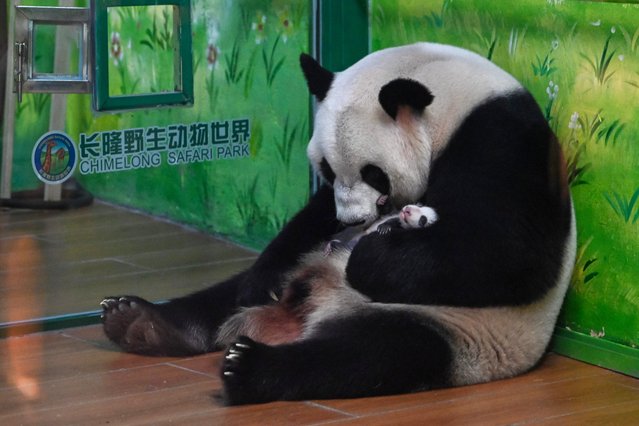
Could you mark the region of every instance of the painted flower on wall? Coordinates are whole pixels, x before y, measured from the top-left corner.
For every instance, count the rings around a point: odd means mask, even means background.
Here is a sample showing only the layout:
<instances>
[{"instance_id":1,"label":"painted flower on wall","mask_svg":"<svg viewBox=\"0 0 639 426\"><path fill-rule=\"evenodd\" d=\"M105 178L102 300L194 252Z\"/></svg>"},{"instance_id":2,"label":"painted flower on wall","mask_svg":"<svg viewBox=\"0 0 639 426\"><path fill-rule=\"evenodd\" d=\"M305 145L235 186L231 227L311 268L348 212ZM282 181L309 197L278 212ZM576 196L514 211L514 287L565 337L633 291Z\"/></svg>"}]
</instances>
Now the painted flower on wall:
<instances>
[{"instance_id":1,"label":"painted flower on wall","mask_svg":"<svg viewBox=\"0 0 639 426\"><path fill-rule=\"evenodd\" d=\"M278 12L278 16L282 41L285 43L287 42L289 36L291 36L293 32L293 22L290 17L289 11L286 9Z\"/></svg>"},{"instance_id":2,"label":"painted flower on wall","mask_svg":"<svg viewBox=\"0 0 639 426\"><path fill-rule=\"evenodd\" d=\"M579 117L580 119L579 113L575 111L571 116L569 121L568 128L571 129L576 130L581 129L582 126L579 122Z\"/></svg>"},{"instance_id":3,"label":"painted flower on wall","mask_svg":"<svg viewBox=\"0 0 639 426\"><path fill-rule=\"evenodd\" d=\"M252 24L251 28L255 33L255 44L261 44L266 38L266 26L267 18L265 14L260 11L257 13L256 20Z\"/></svg>"},{"instance_id":4,"label":"painted flower on wall","mask_svg":"<svg viewBox=\"0 0 639 426\"><path fill-rule=\"evenodd\" d=\"M546 93L548 96L550 100L554 100L557 96L559 90L559 86L552 81L551 79L548 86L546 89Z\"/></svg>"},{"instance_id":5,"label":"painted flower on wall","mask_svg":"<svg viewBox=\"0 0 639 426\"><path fill-rule=\"evenodd\" d=\"M213 70L216 66L219 53L217 46L211 43L209 43L207 47L206 60L207 58L207 64L209 71Z\"/></svg>"},{"instance_id":6,"label":"painted flower on wall","mask_svg":"<svg viewBox=\"0 0 639 426\"><path fill-rule=\"evenodd\" d=\"M111 32L111 38L110 55L113 59L116 66L122 61L123 57L123 51L119 32Z\"/></svg>"},{"instance_id":7,"label":"painted flower on wall","mask_svg":"<svg viewBox=\"0 0 639 426\"><path fill-rule=\"evenodd\" d=\"M554 119L552 115L553 107L554 103L559 91L559 86L554 82L551 79L546 89L546 93L548 97L548 102L547 100L546 106L544 110L544 115L546 119L550 122Z\"/></svg>"},{"instance_id":8,"label":"painted flower on wall","mask_svg":"<svg viewBox=\"0 0 639 426\"><path fill-rule=\"evenodd\" d=\"M217 44L219 33L217 25L214 21L210 20L207 26L207 38L206 57L208 70L211 71L215 68L220 54L220 50Z\"/></svg>"}]
</instances>

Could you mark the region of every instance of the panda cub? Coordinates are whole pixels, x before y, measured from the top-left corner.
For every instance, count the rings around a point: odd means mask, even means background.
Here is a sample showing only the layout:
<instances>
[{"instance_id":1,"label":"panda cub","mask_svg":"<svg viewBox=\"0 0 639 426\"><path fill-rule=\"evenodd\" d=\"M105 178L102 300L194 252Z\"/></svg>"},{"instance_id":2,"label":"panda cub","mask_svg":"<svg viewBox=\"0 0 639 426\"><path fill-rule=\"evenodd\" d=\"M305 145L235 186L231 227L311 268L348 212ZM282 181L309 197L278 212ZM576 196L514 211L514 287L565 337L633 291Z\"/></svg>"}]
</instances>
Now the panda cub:
<instances>
[{"instance_id":1,"label":"panda cub","mask_svg":"<svg viewBox=\"0 0 639 426\"><path fill-rule=\"evenodd\" d=\"M338 249L352 250L355 246L362 236L375 232L383 235L388 233L395 228L412 229L423 228L433 224L437 221L438 216L434 209L425 206L409 204L405 206L396 214L388 215L377 221L370 226L363 232L359 232L352 236L354 230L348 229L342 233L328 243L325 248L325 254L327 255Z\"/></svg>"},{"instance_id":2,"label":"panda cub","mask_svg":"<svg viewBox=\"0 0 639 426\"><path fill-rule=\"evenodd\" d=\"M271 345L285 344L307 337L312 331L319 318L325 318L322 313L330 299L341 299L350 300L358 304L369 300L354 292L339 279L322 279L330 268L319 267L324 260L316 253L306 256L304 263L310 266L307 270L302 269L290 276L281 297L272 292L271 297L276 303L271 305L247 308L232 316L219 330L217 344L222 347L227 347L237 340L239 336L245 336L255 341ZM365 230L348 239L332 239L326 246L323 252L324 257L335 256L331 263L337 264L343 261L361 238L372 233L384 235L395 229L419 229L433 225L438 219L437 213L430 207L409 204L405 206L396 214L388 215L374 223ZM354 230L350 229L337 235L347 235ZM234 359L232 348L226 358Z\"/></svg>"}]
</instances>

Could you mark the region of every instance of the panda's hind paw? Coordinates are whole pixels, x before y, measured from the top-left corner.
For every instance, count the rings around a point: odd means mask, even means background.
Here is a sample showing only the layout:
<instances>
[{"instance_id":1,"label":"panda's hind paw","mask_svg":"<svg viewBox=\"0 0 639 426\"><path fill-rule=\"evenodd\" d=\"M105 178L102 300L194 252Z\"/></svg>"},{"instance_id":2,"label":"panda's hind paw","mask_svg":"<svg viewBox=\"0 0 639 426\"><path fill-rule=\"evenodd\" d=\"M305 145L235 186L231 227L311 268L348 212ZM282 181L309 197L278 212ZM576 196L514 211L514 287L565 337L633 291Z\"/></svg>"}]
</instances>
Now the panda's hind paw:
<instances>
[{"instance_id":1,"label":"panda's hind paw","mask_svg":"<svg viewBox=\"0 0 639 426\"><path fill-rule=\"evenodd\" d=\"M256 370L260 358L263 351L269 347L244 336L240 336L236 342L230 345L226 352L222 363L220 375L223 383L222 399L226 405L235 405L251 403L263 402L267 399L260 395L255 381L259 379L259 374Z\"/></svg>"},{"instance_id":2,"label":"panda's hind paw","mask_svg":"<svg viewBox=\"0 0 639 426\"><path fill-rule=\"evenodd\" d=\"M141 298L133 296L119 296L115 297L106 297L100 304L102 309L101 318L106 336L125 350L132 352L153 354L153 341L157 340L153 324L154 320L158 316L155 305Z\"/></svg>"},{"instance_id":3,"label":"panda's hind paw","mask_svg":"<svg viewBox=\"0 0 639 426\"><path fill-rule=\"evenodd\" d=\"M128 352L150 355L163 356L180 356L201 353L206 351L207 347L195 345L189 342L200 342L204 340L186 334L172 323L169 317L163 314L159 306L139 297L125 295L127 296L107 297L100 303L102 309L101 318L105 335L113 342Z\"/></svg>"}]
</instances>

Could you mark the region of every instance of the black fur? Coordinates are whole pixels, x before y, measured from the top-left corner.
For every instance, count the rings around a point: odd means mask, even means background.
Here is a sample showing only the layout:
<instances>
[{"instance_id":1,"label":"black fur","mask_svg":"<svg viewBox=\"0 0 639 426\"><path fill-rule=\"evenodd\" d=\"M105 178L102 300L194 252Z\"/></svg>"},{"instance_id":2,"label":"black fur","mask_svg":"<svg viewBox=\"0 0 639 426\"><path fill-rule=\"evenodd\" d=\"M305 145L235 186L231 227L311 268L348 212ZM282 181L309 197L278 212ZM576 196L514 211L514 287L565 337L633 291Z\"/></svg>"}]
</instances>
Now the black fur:
<instances>
[{"instance_id":1,"label":"black fur","mask_svg":"<svg viewBox=\"0 0 639 426\"><path fill-rule=\"evenodd\" d=\"M559 156L559 147L534 99L526 92L490 100L474 110L454 135L446 149L433 164L427 191L420 202L434 208L440 217L439 221L427 228L415 230L398 230L387 235L371 234L361 239L353 251L347 267L348 282L355 288L376 301L477 307L526 304L539 298L556 282L562 257L562 248L570 226L570 202L557 170L548 166L548 157Z\"/></svg>"},{"instance_id":2,"label":"black fur","mask_svg":"<svg viewBox=\"0 0 639 426\"><path fill-rule=\"evenodd\" d=\"M330 88L334 78L334 74L330 71L322 67L314 58L307 54L300 54L300 63L309 87L311 94L315 95L318 101L323 101L325 98Z\"/></svg>"},{"instance_id":3,"label":"black fur","mask_svg":"<svg viewBox=\"0 0 639 426\"><path fill-rule=\"evenodd\" d=\"M421 83L411 79L400 78L391 81L382 87L378 95L378 99L385 112L395 120L400 106L409 106L417 113L421 113L427 106L431 104L434 98L430 91Z\"/></svg>"},{"instance_id":4,"label":"black fur","mask_svg":"<svg viewBox=\"0 0 639 426\"><path fill-rule=\"evenodd\" d=\"M308 299L311 294L311 284L306 280L302 278L302 279L293 280L293 281L289 283L286 294L286 298L284 301L288 308L294 309L302 305Z\"/></svg>"},{"instance_id":5,"label":"black fur","mask_svg":"<svg viewBox=\"0 0 639 426\"><path fill-rule=\"evenodd\" d=\"M389 179L386 173L380 168L374 165L368 164L361 169L360 174L363 181L373 188L379 192L384 195L389 195L391 190L390 183Z\"/></svg>"},{"instance_id":6,"label":"black fur","mask_svg":"<svg viewBox=\"0 0 639 426\"><path fill-rule=\"evenodd\" d=\"M401 393L447 386L451 361L451 352L446 341L444 332L433 322L404 312L382 312L371 310L365 310L352 315L325 322L313 339L280 346L267 346L243 337L227 351L221 371L221 377L224 383L224 399L228 405L265 402L275 400L289 400L358 397Z\"/></svg>"},{"instance_id":7,"label":"black fur","mask_svg":"<svg viewBox=\"0 0 639 426\"><path fill-rule=\"evenodd\" d=\"M323 158L320 164L320 172L322 176L326 181L332 185L334 184L335 177L336 177L334 172L329 164L325 158Z\"/></svg>"}]
</instances>

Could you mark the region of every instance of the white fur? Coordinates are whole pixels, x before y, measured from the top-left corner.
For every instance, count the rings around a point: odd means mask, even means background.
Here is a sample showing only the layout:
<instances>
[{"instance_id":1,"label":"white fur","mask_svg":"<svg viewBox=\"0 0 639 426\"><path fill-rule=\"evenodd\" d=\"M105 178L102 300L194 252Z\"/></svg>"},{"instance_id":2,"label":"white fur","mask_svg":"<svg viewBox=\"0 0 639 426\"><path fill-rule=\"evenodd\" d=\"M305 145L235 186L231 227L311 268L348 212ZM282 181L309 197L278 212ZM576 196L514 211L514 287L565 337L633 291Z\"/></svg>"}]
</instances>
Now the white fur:
<instances>
[{"instance_id":1,"label":"white fur","mask_svg":"<svg viewBox=\"0 0 639 426\"><path fill-rule=\"evenodd\" d=\"M510 92L521 87L514 78L483 57L459 48L431 43L420 43L381 50L367 56L343 72L336 75L326 98L319 105L315 119L314 132L307 151L311 163L318 168L322 158L326 159L337 176L334 185L338 220L347 223L363 221L370 225L377 217L376 201L380 194L361 180L360 171L363 166L370 164L380 167L389 177L391 184L391 201L396 208L417 200L425 192L431 163L447 144L456 127L471 110L481 102L494 96ZM378 101L379 90L386 84L397 78L408 78L421 82L433 93L434 100L420 117L401 110L396 121L386 114Z\"/></svg>"},{"instance_id":2,"label":"white fur","mask_svg":"<svg viewBox=\"0 0 639 426\"><path fill-rule=\"evenodd\" d=\"M564 248L564 257L558 280L543 298L531 304L522 306L491 308L461 308L428 306L421 309L423 313L441 322L453 334L453 385L462 385L479 383L513 376L524 372L532 367L542 356L550 340L571 276L575 259L576 241L576 224L573 210L570 234Z\"/></svg>"}]
</instances>

